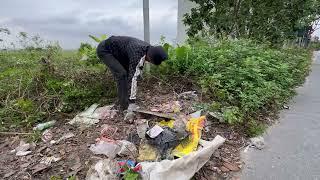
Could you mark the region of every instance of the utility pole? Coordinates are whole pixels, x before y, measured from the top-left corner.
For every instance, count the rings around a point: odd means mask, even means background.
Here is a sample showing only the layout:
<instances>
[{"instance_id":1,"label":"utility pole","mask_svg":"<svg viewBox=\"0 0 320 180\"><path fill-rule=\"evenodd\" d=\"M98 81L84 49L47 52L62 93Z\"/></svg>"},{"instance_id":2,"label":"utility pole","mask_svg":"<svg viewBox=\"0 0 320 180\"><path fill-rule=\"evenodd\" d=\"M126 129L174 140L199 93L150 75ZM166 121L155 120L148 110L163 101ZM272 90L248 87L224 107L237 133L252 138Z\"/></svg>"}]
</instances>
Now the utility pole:
<instances>
[{"instance_id":1,"label":"utility pole","mask_svg":"<svg viewBox=\"0 0 320 180\"><path fill-rule=\"evenodd\" d=\"M148 42L149 44L150 42L150 29L149 12L149 0L143 0L143 16L144 32L144 41ZM146 63L146 69L149 74L150 71L150 64Z\"/></svg>"},{"instance_id":2,"label":"utility pole","mask_svg":"<svg viewBox=\"0 0 320 180\"><path fill-rule=\"evenodd\" d=\"M148 42L149 44L150 42L150 29L149 14L149 0L143 0L143 15L144 31L144 41Z\"/></svg>"}]
</instances>

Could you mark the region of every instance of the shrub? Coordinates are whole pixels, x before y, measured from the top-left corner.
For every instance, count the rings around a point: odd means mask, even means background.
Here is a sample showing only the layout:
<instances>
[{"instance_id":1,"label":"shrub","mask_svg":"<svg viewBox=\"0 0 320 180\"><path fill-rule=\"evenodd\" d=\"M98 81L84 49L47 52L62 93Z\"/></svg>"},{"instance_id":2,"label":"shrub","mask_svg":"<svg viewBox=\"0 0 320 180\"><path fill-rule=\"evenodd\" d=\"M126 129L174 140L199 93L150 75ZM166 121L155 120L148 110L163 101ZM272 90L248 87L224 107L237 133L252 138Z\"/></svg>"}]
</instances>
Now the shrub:
<instances>
[{"instance_id":1,"label":"shrub","mask_svg":"<svg viewBox=\"0 0 320 180\"><path fill-rule=\"evenodd\" d=\"M168 49L170 59L161 65L160 68L152 69L151 73L160 74L163 78L168 79L173 76L187 76L194 80L202 90L203 93L218 105L215 108L223 114L225 121L231 124L241 122L252 117L255 118L259 114L281 106L286 101L293 96L295 92L294 88L302 83L309 70L311 56L308 50L298 49L276 49L272 48L266 44L258 44L250 40L224 40L215 43L203 41L194 41L185 46L179 46L174 49L171 45Z\"/></svg>"}]
</instances>

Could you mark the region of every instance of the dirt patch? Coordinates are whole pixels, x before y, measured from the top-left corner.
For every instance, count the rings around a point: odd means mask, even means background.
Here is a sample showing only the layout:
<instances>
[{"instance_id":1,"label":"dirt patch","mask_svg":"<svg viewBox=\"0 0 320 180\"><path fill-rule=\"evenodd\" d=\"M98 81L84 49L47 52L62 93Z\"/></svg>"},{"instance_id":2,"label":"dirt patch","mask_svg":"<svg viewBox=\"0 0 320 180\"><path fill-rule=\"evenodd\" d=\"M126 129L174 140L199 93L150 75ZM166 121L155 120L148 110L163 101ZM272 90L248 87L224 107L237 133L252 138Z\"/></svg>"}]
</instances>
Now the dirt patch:
<instances>
[{"instance_id":1,"label":"dirt patch","mask_svg":"<svg viewBox=\"0 0 320 180\"><path fill-rule=\"evenodd\" d=\"M68 120L63 116L58 115L54 117L58 122L51 130L53 135L52 139L57 140L67 133L73 133L74 136L52 145L48 142L46 143L41 141L37 143L35 147L32 147L32 153L26 156L18 157L9 152L17 147L21 139L26 139L26 136L1 136L0 139L0 176L4 179L49 179L54 176L64 178L74 175L79 179L85 179L86 174L91 165L105 157L93 154L89 149L90 144L95 143L95 139L99 137L102 126L106 124L115 128L116 130L112 137L114 140L128 139L133 141L135 137L132 137L132 132L136 132L136 127L132 124L127 123L123 121L123 115L119 112L114 118L100 121L99 123L89 128L83 129L67 124ZM207 140L212 140L216 135L220 135L227 140L214 154L201 170L195 175L195 179L228 179L233 177L233 172L237 172L241 169L242 165L240 158L240 149L246 146L247 142L244 131L241 127L233 127L219 122L213 119L208 117L208 123L202 135L202 139ZM171 86L172 83L168 84L155 79L144 82L140 90L138 96L140 106L145 109L151 110L152 108L163 107L166 103L178 100L177 95L182 92L195 89L191 83L176 83L176 86ZM179 101L183 115L194 112L193 105L202 102L201 95L198 100L189 100ZM50 165L44 166L39 163L49 157L53 157L60 158L56 162L52 161ZM186 84L182 87L178 84Z\"/></svg>"}]
</instances>

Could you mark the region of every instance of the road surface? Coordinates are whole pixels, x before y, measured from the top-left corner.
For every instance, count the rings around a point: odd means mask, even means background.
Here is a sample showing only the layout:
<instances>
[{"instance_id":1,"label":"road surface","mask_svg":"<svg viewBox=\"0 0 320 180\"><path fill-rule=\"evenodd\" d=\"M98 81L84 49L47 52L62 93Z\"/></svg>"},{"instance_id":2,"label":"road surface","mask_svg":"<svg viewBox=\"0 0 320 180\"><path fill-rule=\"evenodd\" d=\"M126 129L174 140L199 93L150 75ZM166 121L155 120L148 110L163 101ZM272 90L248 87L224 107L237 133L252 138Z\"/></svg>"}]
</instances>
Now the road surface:
<instances>
[{"instance_id":1,"label":"road surface","mask_svg":"<svg viewBox=\"0 0 320 180\"><path fill-rule=\"evenodd\" d=\"M293 100L289 110L283 110L280 115L280 122L269 129L264 137L266 146L262 151L251 149L243 155L246 165L242 173L241 180L320 180L320 52L316 52L312 66L312 70L303 87L298 88L298 94Z\"/></svg>"}]
</instances>

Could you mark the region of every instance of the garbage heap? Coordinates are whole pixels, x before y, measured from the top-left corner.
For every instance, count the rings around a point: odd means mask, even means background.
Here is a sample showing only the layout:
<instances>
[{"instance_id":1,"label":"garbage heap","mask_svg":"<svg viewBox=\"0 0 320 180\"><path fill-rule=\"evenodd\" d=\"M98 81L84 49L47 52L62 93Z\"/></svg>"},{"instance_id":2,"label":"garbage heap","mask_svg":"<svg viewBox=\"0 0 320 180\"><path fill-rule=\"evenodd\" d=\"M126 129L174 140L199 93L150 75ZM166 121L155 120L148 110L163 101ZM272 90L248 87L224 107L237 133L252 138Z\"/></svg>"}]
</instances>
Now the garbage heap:
<instances>
[{"instance_id":1,"label":"garbage heap","mask_svg":"<svg viewBox=\"0 0 320 180\"><path fill-rule=\"evenodd\" d=\"M193 177L196 172L208 161L215 150L224 143L225 139L221 136L217 136L211 141L206 141L201 139L201 134L206 122L206 117L201 111L197 111L188 115L180 113L179 101L170 102L168 106L164 105L153 108L149 111L138 108L132 109L135 115L131 119L137 130L128 133L128 138L121 140L114 140L112 137L118 129L108 125L103 126L100 137L88 148L95 154L103 155L106 157L90 167L86 179L90 180L121 179L139 179L154 180L152 179L163 180L171 179L180 180L187 180ZM93 105L81 114L75 117L70 123L83 122L90 124L95 117L110 115L114 113L109 106L101 107L99 109L97 105ZM159 108L168 108L172 110L172 113L159 113ZM140 117L153 117L149 119ZM86 117L90 116L91 120Z\"/></svg>"}]
</instances>

